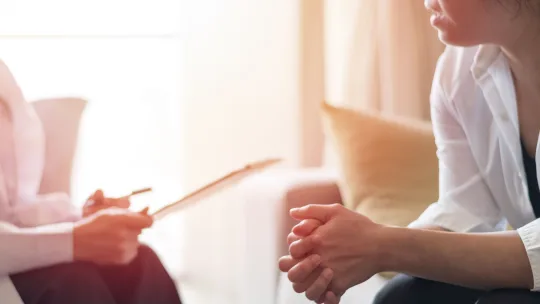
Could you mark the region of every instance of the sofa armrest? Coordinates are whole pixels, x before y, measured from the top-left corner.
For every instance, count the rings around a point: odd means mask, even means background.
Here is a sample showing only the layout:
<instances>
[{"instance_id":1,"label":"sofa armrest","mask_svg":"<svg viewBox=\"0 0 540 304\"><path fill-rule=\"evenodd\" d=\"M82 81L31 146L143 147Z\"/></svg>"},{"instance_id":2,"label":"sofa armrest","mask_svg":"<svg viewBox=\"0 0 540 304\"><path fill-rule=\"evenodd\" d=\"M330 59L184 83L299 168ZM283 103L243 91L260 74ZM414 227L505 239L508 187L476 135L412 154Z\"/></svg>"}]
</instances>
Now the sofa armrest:
<instances>
[{"instance_id":1,"label":"sofa armrest","mask_svg":"<svg viewBox=\"0 0 540 304\"><path fill-rule=\"evenodd\" d=\"M86 101L78 98L60 98L56 99L47 99L36 101L31 103L42 123L45 135L45 163L44 170L39 192L41 193L64 192L70 194L72 169L76 149L78 140L78 134L81 117L86 105Z\"/></svg>"},{"instance_id":2,"label":"sofa armrest","mask_svg":"<svg viewBox=\"0 0 540 304\"><path fill-rule=\"evenodd\" d=\"M278 215L276 219L277 238L277 255L283 255L288 253L288 246L286 240L287 236L298 222L289 216L289 210L311 204L325 205L330 204L341 203L341 197L337 183L337 176L334 172L324 169L305 169L297 171L285 172L275 176L270 175L266 177L266 182L272 182L272 178L276 184L274 197L277 199L273 202L267 202L276 204ZM260 179L260 184L254 183L252 191L254 194L259 192L263 195L272 188L265 184L265 179ZM272 198L272 195L267 196Z\"/></svg>"},{"instance_id":3,"label":"sofa armrest","mask_svg":"<svg viewBox=\"0 0 540 304\"><path fill-rule=\"evenodd\" d=\"M286 237L295 223L289 216L289 209L310 204L331 204L340 202L340 196L336 181L336 174L330 170L322 169L302 169L300 170L279 170L266 172L244 182L238 189L241 194L243 221L243 243L245 247L242 254L243 269L242 274L244 290L240 303L275 303L279 273L277 262L278 258L288 252Z\"/></svg>"}]
</instances>

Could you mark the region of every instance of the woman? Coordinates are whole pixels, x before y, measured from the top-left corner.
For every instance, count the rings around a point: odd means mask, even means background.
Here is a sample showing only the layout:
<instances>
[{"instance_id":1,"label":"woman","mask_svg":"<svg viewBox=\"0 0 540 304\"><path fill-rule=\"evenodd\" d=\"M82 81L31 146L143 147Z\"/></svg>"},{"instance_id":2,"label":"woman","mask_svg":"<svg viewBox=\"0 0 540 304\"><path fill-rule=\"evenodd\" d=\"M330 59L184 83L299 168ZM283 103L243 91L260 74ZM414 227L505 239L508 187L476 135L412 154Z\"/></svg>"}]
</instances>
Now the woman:
<instances>
[{"instance_id":1,"label":"woman","mask_svg":"<svg viewBox=\"0 0 540 304\"><path fill-rule=\"evenodd\" d=\"M287 272L296 292L305 292L308 298L319 302L336 303L347 289L366 280L380 271L394 271L404 273L387 284L376 298L375 303L540 303L540 263L540 196L537 177L538 167L535 160L540 153L537 147L540 126L540 0L429 0L424 3L433 14L431 20L441 39L448 47L439 61L433 84L431 100L432 118L440 163L440 200L428 208L421 217L407 228L387 227L376 224L365 217L339 206L307 206L290 212L293 217L303 221L289 234L290 255L280 259L280 269ZM507 230L507 223L518 230Z\"/></svg>"},{"instance_id":2,"label":"woman","mask_svg":"<svg viewBox=\"0 0 540 304\"><path fill-rule=\"evenodd\" d=\"M128 210L129 200L105 198L101 191L96 191L82 209L75 208L66 194L54 193L43 195L37 195L44 168L45 140L41 124L31 105L27 103L8 68L0 61L0 298L2 303L18 303L21 299L26 304L77 303L83 304L160 303L178 304L180 300L174 283L151 248L139 245L138 237L142 230L152 225L152 219L144 212L137 213Z\"/></svg>"}]
</instances>

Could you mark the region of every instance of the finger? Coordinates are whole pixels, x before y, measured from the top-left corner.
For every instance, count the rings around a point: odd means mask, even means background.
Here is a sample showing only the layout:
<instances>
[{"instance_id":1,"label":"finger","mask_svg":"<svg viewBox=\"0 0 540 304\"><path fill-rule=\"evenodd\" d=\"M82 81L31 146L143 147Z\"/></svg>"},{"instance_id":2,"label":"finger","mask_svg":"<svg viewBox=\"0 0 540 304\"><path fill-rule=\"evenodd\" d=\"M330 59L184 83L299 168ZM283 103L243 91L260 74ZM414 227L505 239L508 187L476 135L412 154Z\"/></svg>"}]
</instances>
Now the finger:
<instances>
[{"instance_id":1,"label":"finger","mask_svg":"<svg viewBox=\"0 0 540 304\"><path fill-rule=\"evenodd\" d=\"M294 291L298 293L302 293L306 292L309 287L319 278L324 269L325 268L319 267L317 267L307 278L307 279L302 282L297 283L293 283L293 287Z\"/></svg>"},{"instance_id":2,"label":"finger","mask_svg":"<svg viewBox=\"0 0 540 304\"><path fill-rule=\"evenodd\" d=\"M124 243L119 245L118 246L116 250L115 257L116 255L116 261L121 264L127 264L131 262L137 255L138 253L138 249L139 245L138 241L132 242L134 241L124 241Z\"/></svg>"},{"instance_id":3,"label":"finger","mask_svg":"<svg viewBox=\"0 0 540 304\"><path fill-rule=\"evenodd\" d=\"M134 230L127 231L127 232L118 236L119 237L119 241L126 242L130 244L133 244L138 243L139 236L141 232L141 230L134 229Z\"/></svg>"},{"instance_id":4,"label":"finger","mask_svg":"<svg viewBox=\"0 0 540 304\"><path fill-rule=\"evenodd\" d=\"M284 272L288 272L289 270L303 260L298 260L293 258L290 256L283 256L285 257L281 257L278 262L280 271Z\"/></svg>"},{"instance_id":5,"label":"finger","mask_svg":"<svg viewBox=\"0 0 540 304\"><path fill-rule=\"evenodd\" d=\"M113 198L107 198L106 200L106 204L110 206L113 206L126 209L130 207L130 200L127 198L117 198L119 199Z\"/></svg>"},{"instance_id":6,"label":"finger","mask_svg":"<svg viewBox=\"0 0 540 304\"><path fill-rule=\"evenodd\" d=\"M300 236L304 236L304 237L309 235L314 232L313 231L323 224L323 223L318 220L312 219L306 219L308 220L304 220L297 225L293 227L292 231L295 235Z\"/></svg>"},{"instance_id":7,"label":"finger","mask_svg":"<svg viewBox=\"0 0 540 304\"><path fill-rule=\"evenodd\" d=\"M324 304L339 304L340 300L340 297L336 296L333 292L329 291L327 291L324 297Z\"/></svg>"},{"instance_id":8,"label":"finger","mask_svg":"<svg viewBox=\"0 0 540 304\"><path fill-rule=\"evenodd\" d=\"M300 283L306 280L310 275L313 272L317 269L321 262L321 259L319 255L311 255L311 256L301 261L292 267L288 272L288 277L291 282L296 283Z\"/></svg>"},{"instance_id":9,"label":"finger","mask_svg":"<svg viewBox=\"0 0 540 304\"><path fill-rule=\"evenodd\" d=\"M110 242L116 243L118 244L128 242L138 242L138 238L142 231L141 229L137 229L125 227L115 227L115 229L110 229L112 230L109 234L102 236L102 238Z\"/></svg>"},{"instance_id":10,"label":"finger","mask_svg":"<svg viewBox=\"0 0 540 304\"><path fill-rule=\"evenodd\" d=\"M335 203L334 205L309 205L299 208L291 209L290 214L292 218L299 220L310 219L314 219L318 220L323 223L325 223L330 220L330 219L335 213L338 209L340 205Z\"/></svg>"},{"instance_id":11,"label":"finger","mask_svg":"<svg viewBox=\"0 0 540 304\"><path fill-rule=\"evenodd\" d=\"M288 236L287 239L288 246L289 246L293 243L301 239L300 237L295 234L291 232Z\"/></svg>"},{"instance_id":12,"label":"finger","mask_svg":"<svg viewBox=\"0 0 540 304\"><path fill-rule=\"evenodd\" d=\"M301 259L308 255L311 252L320 245L320 239L318 235L313 235L308 237L307 237L294 242L289 246L289 251L291 256L296 259Z\"/></svg>"},{"instance_id":13,"label":"finger","mask_svg":"<svg viewBox=\"0 0 540 304\"><path fill-rule=\"evenodd\" d=\"M95 191L91 198L96 201L103 201L104 199L104 192L100 189L99 189Z\"/></svg>"},{"instance_id":14,"label":"finger","mask_svg":"<svg viewBox=\"0 0 540 304\"><path fill-rule=\"evenodd\" d=\"M324 295L333 277L333 271L329 268L325 268L322 272L321 274L311 286L307 289L306 293L306 297L311 300L314 301L318 300L322 296Z\"/></svg>"},{"instance_id":15,"label":"finger","mask_svg":"<svg viewBox=\"0 0 540 304\"><path fill-rule=\"evenodd\" d=\"M149 207L146 207L142 210L138 212L143 215L148 215Z\"/></svg>"},{"instance_id":16,"label":"finger","mask_svg":"<svg viewBox=\"0 0 540 304\"><path fill-rule=\"evenodd\" d=\"M153 219L150 216L139 213L133 212L127 212L119 214L118 219L120 223L121 224L127 227L135 229L142 229L150 227L153 223Z\"/></svg>"},{"instance_id":17,"label":"finger","mask_svg":"<svg viewBox=\"0 0 540 304\"><path fill-rule=\"evenodd\" d=\"M102 190L98 189L87 199L86 205L89 206L99 205L103 204L104 200L104 195Z\"/></svg>"},{"instance_id":18,"label":"finger","mask_svg":"<svg viewBox=\"0 0 540 304\"><path fill-rule=\"evenodd\" d=\"M101 205L97 204L99 205L94 205L86 206L84 212L87 214L93 214L99 212L100 210L107 209L108 207L104 205Z\"/></svg>"}]
</instances>

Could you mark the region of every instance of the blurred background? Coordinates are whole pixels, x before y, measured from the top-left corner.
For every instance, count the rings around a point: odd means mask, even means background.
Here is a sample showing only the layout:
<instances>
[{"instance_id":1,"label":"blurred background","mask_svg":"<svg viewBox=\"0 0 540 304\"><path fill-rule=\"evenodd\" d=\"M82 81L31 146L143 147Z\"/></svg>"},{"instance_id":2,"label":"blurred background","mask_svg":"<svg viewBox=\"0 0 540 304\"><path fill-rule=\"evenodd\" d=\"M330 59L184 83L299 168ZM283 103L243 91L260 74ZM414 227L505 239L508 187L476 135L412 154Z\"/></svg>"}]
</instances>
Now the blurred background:
<instances>
[{"instance_id":1,"label":"blurred background","mask_svg":"<svg viewBox=\"0 0 540 304\"><path fill-rule=\"evenodd\" d=\"M28 100L62 97L80 97L88 101L82 120L72 181L74 203L80 204L98 187L110 195L120 195L142 187L154 187L154 193L134 199L135 206L164 204L231 170L252 161L270 157L281 157L286 161L274 170L288 173L261 176L157 223L144 237L162 256L168 269L178 281L186 303L276 303L279 299L276 242L281 243L283 207L268 207L270 196L277 202L286 192L279 190L284 180L305 168L333 172L335 156L327 145L319 112L323 101L356 109L369 108L429 121L428 93L435 61L442 48L431 29L422 1L411 0L30 0L0 0L0 57L11 69ZM266 191L252 190L263 184Z\"/></svg>"}]
</instances>

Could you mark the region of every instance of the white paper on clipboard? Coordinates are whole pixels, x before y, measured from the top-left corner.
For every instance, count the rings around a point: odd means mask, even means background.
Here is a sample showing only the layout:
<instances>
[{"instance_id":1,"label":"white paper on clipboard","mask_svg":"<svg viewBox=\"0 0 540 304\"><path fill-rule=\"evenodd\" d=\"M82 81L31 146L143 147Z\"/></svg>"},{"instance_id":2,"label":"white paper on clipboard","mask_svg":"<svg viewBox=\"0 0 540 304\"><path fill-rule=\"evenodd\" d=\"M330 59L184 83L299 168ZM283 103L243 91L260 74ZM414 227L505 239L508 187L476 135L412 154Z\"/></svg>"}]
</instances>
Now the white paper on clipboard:
<instances>
[{"instance_id":1,"label":"white paper on clipboard","mask_svg":"<svg viewBox=\"0 0 540 304\"><path fill-rule=\"evenodd\" d=\"M177 201L163 207L150 214L155 220L161 219L168 215L197 202L214 195L220 191L236 184L247 177L260 172L282 161L281 159L269 159L248 164L241 168L233 171L186 195Z\"/></svg>"}]
</instances>

